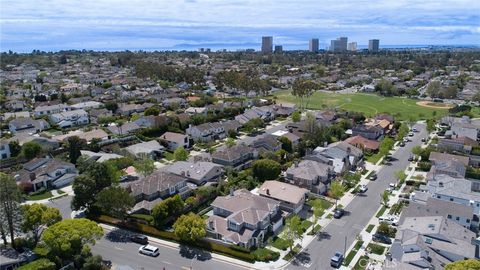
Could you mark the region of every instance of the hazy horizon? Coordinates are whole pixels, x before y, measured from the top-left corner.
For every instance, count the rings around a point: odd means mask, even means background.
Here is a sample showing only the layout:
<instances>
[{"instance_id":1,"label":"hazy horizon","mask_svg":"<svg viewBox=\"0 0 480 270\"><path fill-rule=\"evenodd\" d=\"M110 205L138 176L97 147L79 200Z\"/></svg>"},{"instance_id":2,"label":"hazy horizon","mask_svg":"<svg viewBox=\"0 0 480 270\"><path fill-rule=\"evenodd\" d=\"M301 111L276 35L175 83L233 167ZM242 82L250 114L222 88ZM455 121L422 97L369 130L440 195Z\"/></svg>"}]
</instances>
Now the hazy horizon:
<instances>
[{"instance_id":1,"label":"hazy horizon","mask_svg":"<svg viewBox=\"0 0 480 270\"><path fill-rule=\"evenodd\" d=\"M266 1L242 0L223 1L215 0L157 1L98 1L90 0L80 1L52 0L42 4L29 0L20 2L11 0L1 0L0 51L30 52L35 49L44 51L75 50L118 51L129 50L195 50L200 47L231 50L251 48L259 50L262 35L274 36L274 45L282 45L285 50L307 49L309 38L318 38L322 49L326 48L332 39L341 36L348 36L349 42L356 41L361 49L373 38L380 39L380 47L443 46L480 46L480 2L471 0L449 1L422 1L404 0L386 3L382 1L354 1L334 0L312 1Z\"/></svg>"}]
</instances>

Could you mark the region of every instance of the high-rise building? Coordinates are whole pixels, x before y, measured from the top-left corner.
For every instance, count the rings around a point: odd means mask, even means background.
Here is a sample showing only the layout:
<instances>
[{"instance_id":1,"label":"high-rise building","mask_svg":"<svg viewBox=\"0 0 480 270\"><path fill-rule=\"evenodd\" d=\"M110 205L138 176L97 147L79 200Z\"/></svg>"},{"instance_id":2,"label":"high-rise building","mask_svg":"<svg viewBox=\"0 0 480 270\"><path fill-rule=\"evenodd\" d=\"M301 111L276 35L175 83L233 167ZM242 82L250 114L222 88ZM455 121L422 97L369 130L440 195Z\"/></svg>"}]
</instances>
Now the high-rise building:
<instances>
[{"instance_id":1,"label":"high-rise building","mask_svg":"<svg viewBox=\"0 0 480 270\"><path fill-rule=\"evenodd\" d=\"M283 46L281 45L275 45L274 48L274 53L282 53L283 51Z\"/></svg>"},{"instance_id":2,"label":"high-rise building","mask_svg":"<svg viewBox=\"0 0 480 270\"><path fill-rule=\"evenodd\" d=\"M314 52L315 53L319 51L319 39L315 38L311 39L310 38L309 45L309 50L310 52Z\"/></svg>"},{"instance_id":3,"label":"high-rise building","mask_svg":"<svg viewBox=\"0 0 480 270\"><path fill-rule=\"evenodd\" d=\"M261 52L264 53L272 53L273 49L273 37L271 36L263 36L262 39L262 43Z\"/></svg>"},{"instance_id":4,"label":"high-rise building","mask_svg":"<svg viewBox=\"0 0 480 270\"><path fill-rule=\"evenodd\" d=\"M357 42L350 42L349 44L348 42L347 50L350 51L357 51Z\"/></svg>"},{"instance_id":5,"label":"high-rise building","mask_svg":"<svg viewBox=\"0 0 480 270\"><path fill-rule=\"evenodd\" d=\"M371 39L373 40L369 40L369 45L368 47L369 51L374 52L378 52L379 50L379 39Z\"/></svg>"},{"instance_id":6,"label":"high-rise building","mask_svg":"<svg viewBox=\"0 0 480 270\"><path fill-rule=\"evenodd\" d=\"M334 52L343 52L347 51L347 47L348 39L347 37L340 37L335 40L331 40L331 43L330 50Z\"/></svg>"}]
</instances>

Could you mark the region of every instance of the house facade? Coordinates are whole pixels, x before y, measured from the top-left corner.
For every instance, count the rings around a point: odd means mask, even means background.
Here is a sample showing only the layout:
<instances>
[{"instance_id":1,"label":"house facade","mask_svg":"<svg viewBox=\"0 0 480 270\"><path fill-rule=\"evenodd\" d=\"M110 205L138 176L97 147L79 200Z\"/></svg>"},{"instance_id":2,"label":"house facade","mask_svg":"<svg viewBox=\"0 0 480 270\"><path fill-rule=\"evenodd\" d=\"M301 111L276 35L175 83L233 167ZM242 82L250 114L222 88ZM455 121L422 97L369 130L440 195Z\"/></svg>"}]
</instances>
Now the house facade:
<instances>
[{"instance_id":1,"label":"house facade","mask_svg":"<svg viewBox=\"0 0 480 270\"><path fill-rule=\"evenodd\" d=\"M56 124L60 127L63 128L67 128L76 126L85 125L89 123L89 117L87 112L83 110L79 109L81 110L75 110L52 114L49 117L51 123Z\"/></svg>"}]
</instances>

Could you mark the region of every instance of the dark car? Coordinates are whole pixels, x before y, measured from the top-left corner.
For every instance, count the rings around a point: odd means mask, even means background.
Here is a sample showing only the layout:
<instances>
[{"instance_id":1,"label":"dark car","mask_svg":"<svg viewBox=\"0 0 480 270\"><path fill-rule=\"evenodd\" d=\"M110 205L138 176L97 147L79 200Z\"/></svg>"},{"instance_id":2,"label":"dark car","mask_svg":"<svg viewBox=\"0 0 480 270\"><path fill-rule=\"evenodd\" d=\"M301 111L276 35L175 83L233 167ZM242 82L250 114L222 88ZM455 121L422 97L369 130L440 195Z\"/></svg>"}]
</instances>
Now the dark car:
<instances>
[{"instance_id":1,"label":"dark car","mask_svg":"<svg viewBox=\"0 0 480 270\"><path fill-rule=\"evenodd\" d=\"M390 238L384 235L376 233L376 234L373 235L372 238L374 241L386 244L392 244L392 242Z\"/></svg>"},{"instance_id":2,"label":"dark car","mask_svg":"<svg viewBox=\"0 0 480 270\"><path fill-rule=\"evenodd\" d=\"M413 156L409 156L408 161L413 161L414 157L413 159Z\"/></svg>"},{"instance_id":3,"label":"dark car","mask_svg":"<svg viewBox=\"0 0 480 270\"><path fill-rule=\"evenodd\" d=\"M148 244L148 239L147 237L143 235L135 234L136 235L131 235L130 238L131 241L139 244L146 245Z\"/></svg>"},{"instance_id":4,"label":"dark car","mask_svg":"<svg viewBox=\"0 0 480 270\"><path fill-rule=\"evenodd\" d=\"M401 146L399 147L404 147L405 145L405 144L402 140L399 145Z\"/></svg>"},{"instance_id":5,"label":"dark car","mask_svg":"<svg viewBox=\"0 0 480 270\"><path fill-rule=\"evenodd\" d=\"M344 257L342 253L337 251L331 259L330 264L331 266L335 268L339 268L342 264Z\"/></svg>"},{"instance_id":6,"label":"dark car","mask_svg":"<svg viewBox=\"0 0 480 270\"><path fill-rule=\"evenodd\" d=\"M370 174L371 175L367 178L372 181L373 181L377 179L377 175L374 173Z\"/></svg>"},{"instance_id":7,"label":"dark car","mask_svg":"<svg viewBox=\"0 0 480 270\"><path fill-rule=\"evenodd\" d=\"M338 219L342 217L345 213L345 210L343 209L336 209L334 213L334 218Z\"/></svg>"}]
</instances>

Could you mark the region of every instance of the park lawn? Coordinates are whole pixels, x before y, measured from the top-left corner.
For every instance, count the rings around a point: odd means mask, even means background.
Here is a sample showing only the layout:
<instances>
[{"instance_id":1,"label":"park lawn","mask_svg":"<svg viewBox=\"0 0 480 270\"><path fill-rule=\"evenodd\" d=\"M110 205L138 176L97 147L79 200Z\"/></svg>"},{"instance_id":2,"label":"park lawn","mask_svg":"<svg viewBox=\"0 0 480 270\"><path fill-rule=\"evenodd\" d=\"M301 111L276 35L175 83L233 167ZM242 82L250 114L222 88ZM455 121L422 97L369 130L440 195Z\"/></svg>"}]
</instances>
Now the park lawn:
<instances>
[{"instance_id":1,"label":"park lawn","mask_svg":"<svg viewBox=\"0 0 480 270\"><path fill-rule=\"evenodd\" d=\"M448 113L448 109L444 108L433 108L423 107L416 104L417 100L399 97L385 97L373 94L360 93L350 94L344 94L320 92L316 92L312 95L307 109L315 109L336 108L353 111L361 112L370 117L380 113L387 113L395 116L397 120L409 120L411 117L415 119L423 119L432 118L434 111L436 111L436 118L440 118ZM275 92L275 96L281 101L297 104L297 99L291 95L289 90ZM477 111L472 110L473 114L477 113Z\"/></svg>"},{"instance_id":2,"label":"park lawn","mask_svg":"<svg viewBox=\"0 0 480 270\"><path fill-rule=\"evenodd\" d=\"M51 191L47 190L46 191L38 194L32 195L27 195L26 199L29 200L34 201L47 199L53 197Z\"/></svg>"}]
</instances>

